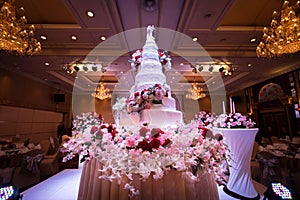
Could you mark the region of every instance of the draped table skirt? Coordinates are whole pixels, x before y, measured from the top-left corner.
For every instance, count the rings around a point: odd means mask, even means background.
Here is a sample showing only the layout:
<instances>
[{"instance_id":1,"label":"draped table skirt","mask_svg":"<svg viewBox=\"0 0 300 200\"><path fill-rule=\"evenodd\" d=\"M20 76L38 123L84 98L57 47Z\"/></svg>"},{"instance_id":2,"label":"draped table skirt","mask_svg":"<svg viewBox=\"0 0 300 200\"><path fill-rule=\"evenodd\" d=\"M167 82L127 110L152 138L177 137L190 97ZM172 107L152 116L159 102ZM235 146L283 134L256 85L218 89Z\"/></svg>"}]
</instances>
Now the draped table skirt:
<instances>
[{"instance_id":1,"label":"draped table skirt","mask_svg":"<svg viewBox=\"0 0 300 200\"><path fill-rule=\"evenodd\" d=\"M243 198L254 199L259 199L259 195L255 189L252 181L250 165L253 146L258 129L257 128L243 129L235 129L219 128L215 128L214 131L217 132L222 132L224 137L224 143L227 144L230 151L231 159L229 163L230 165L229 169L230 173L229 179L224 191L228 194L235 197L239 199Z\"/></svg>"},{"instance_id":2,"label":"draped table skirt","mask_svg":"<svg viewBox=\"0 0 300 200\"><path fill-rule=\"evenodd\" d=\"M162 179L156 180L155 181L151 175L147 180L140 180L139 175L133 175L133 186L140 191L140 194L132 197L131 199L149 200L153 199L160 200L166 199L171 200L195 200L199 199L206 200L219 200L217 185L212 174L203 175L202 181L192 182L185 180L180 172L172 170L165 174ZM130 199L129 194L129 190L123 188L126 183L118 184L115 180L111 182L107 180L99 179L100 172L97 170L101 168L101 163L96 159L92 159L92 160L84 164L82 171L78 196L78 200L116 200L121 200ZM128 177L124 177L123 182L128 181Z\"/></svg>"}]
</instances>

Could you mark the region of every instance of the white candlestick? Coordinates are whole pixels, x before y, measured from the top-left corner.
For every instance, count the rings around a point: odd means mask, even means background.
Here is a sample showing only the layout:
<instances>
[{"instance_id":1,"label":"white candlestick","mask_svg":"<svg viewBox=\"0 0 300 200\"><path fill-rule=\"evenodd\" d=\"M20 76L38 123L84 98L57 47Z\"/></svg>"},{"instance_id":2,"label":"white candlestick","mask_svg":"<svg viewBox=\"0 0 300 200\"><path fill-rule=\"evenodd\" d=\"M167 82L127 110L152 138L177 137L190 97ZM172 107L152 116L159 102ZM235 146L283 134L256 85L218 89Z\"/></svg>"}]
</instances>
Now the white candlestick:
<instances>
[{"instance_id":1,"label":"white candlestick","mask_svg":"<svg viewBox=\"0 0 300 200\"><path fill-rule=\"evenodd\" d=\"M226 102L222 101L223 113L224 115L226 112L225 107L225 103Z\"/></svg>"},{"instance_id":2,"label":"white candlestick","mask_svg":"<svg viewBox=\"0 0 300 200\"><path fill-rule=\"evenodd\" d=\"M233 109L232 102L232 98L230 98L230 113L232 113Z\"/></svg>"},{"instance_id":3,"label":"white candlestick","mask_svg":"<svg viewBox=\"0 0 300 200\"><path fill-rule=\"evenodd\" d=\"M235 105L234 101L232 101L233 113L235 113Z\"/></svg>"}]
</instances>

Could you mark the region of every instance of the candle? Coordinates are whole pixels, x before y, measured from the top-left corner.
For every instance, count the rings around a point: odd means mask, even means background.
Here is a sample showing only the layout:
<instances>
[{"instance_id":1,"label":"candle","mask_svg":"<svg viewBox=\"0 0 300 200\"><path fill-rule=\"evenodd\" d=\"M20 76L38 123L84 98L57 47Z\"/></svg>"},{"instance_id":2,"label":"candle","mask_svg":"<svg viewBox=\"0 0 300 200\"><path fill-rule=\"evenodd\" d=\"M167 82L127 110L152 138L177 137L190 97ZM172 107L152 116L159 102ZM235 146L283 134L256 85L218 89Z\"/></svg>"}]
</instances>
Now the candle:
<instances>
[{"instance_id":1,"label":"candle","mask_svg":"<svg viewBox=\"0 0 300 200\"><path fill-rule=\"evenodd\" d=\"M235 113L235 105L234 101L232 101L233 113Z\"/></svg>"},{"instance_id":2,"label":"candle","mask_svg":"<svg viewBox=\"0 0 300 200\"><path fill-rule=\"evenodd\" d=\"M232 99L231 97L230 99L230 113L232 113L233 112Z\"/></svg>"},{"instance_id":3,"label":"candle","mask_svg":"<svg viewBox=\"0 0 300 200\"><path fill-rule=\"evenodd\" d=\"M225 103L226 102L222 101L223 112L225 115L226 112L225 107Z\"/></svg>"}]
</instances>

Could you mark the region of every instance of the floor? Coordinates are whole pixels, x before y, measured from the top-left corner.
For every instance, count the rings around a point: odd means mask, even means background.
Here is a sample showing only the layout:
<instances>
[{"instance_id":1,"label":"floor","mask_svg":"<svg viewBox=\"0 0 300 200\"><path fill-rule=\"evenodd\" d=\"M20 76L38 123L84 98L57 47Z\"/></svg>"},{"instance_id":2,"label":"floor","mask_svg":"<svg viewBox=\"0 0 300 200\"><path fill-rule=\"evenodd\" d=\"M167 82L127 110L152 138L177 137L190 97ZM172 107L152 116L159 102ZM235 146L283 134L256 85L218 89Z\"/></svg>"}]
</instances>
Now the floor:
<instances>
[{"instance_id":1,"label":"floor","mask_svg":"<svg viewBox=\"0 0 300 200\"><path fill-rule=\"evenodd\" d=\"M28 189L21 193L23 196L23 200L76 200L78 192L81 173L82 167L78 169L66 169L53 176L42 182ZM218 188L220 200L237 200L229 196L223 192L222 186ZM264 191L266 187L254 181L254 185L257 190L261 195Z\"/></svg>"}]
</instances>

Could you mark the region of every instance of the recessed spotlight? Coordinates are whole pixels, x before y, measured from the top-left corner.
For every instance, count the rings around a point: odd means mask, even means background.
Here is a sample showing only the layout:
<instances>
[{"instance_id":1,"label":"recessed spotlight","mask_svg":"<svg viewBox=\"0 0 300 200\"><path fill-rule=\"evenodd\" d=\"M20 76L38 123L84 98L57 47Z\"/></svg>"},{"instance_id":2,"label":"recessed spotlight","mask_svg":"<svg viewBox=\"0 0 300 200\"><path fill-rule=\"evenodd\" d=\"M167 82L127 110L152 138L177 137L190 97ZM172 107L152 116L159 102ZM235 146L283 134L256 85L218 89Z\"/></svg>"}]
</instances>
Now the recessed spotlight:
<instances>
[{"instance_id":1,"label":"recessed spotlight","mask_svg":"<svg viewBox=\"0 0 300 200\"><path fill-rule=\"evenodd\" d=\"M194 42L198 41L198 38L197 37L193 37L192 39Z\"/></svg>"},{"instance_id":2,"label":"recessed spotlight","mask_svg":"<svg viewBox=\"0 0 300 200\"><path fill-rule=\"evenodd\" d=\"M97 70L97 65L95 64L92 66L92 69L95 73Z\"/></svg>"},{"instance_id":3,"label":"recessed spotlight","mask_svg":"<svg viewBox=\"0 0 300 200\"><path fill-rule=\"evenodd\" d=\"M46 36L42 35L39 37L43 40L46 40L48 38Z\"/></svg>"},{"instance_id":4,"label":"recessed spotlight","mask_svg":"<svg viewBox=\"0 0 300 200\"><path fill-rule=\"evenodd\" d=\"M125 72L122 71L119 73L123 74Z\"/></svg>"},{"instance_id":5,"label":"recessed spotlight","mask_svg":"<svg viewBox=\"0 0 300 200\"><path fill-rule=\"evenodd\" d=\"M77 37L74 35L72 35L71 38L73 40L77 40Z\"/></svg>"},{"instance_id":6,"label":"recessed spotlight","mask_svg":"<svg viewBox=\"0 0 300 200\"><path fill-rule=\"evenodd\" d=\"M94 17L94 13L91 11L87 11L87 16L92 17L90 18Z\"/></svg>"},{"instance_id":7,"label":"recessed spotlight","mask_svg":"<svg viewBox=\"0 0 300 200\"><path fill-rule=\"evenodd\" d=\"M180 66L183 66L184 64L185 63L180 63Z\"/></svg>"},{"instance_id":8,"label":"recessed spotlight","mask_svg":"<svg viewBox=\"0 0 300 200\"><path fill-rule=\"evenodd\" d=\"M248 67L251 67L253 65L250 63L249 62Z\"/></svg>"},{"instance_id":9,"label":"recessed spotlight","mask_svg":"<svg viewBox=\"0 0 300 200\"><path fill-rule=\"evenodd\" d=\"M106 37L105 36L101 36L100 38L102 41L106 40Z\"/></svg>"},{"instance_id":10,"label":"recessed spotlight","mask_svg":"<svg viewBox=\"0 0 300 200\"><path fill-rule=\"evenodd\" d=\"M76 64L74 67L74 69L77 73L80 69Z\"/></svg>"},{"instance_id":11,"label":"recessed spotlight","mask_svg":"<svg viewBox=\"0 0 300 200\"><path fill-rule=\"evenodd\" d=\"M250 42L252 42L252 43L256 41L256 38L252 38L251 40L250 38Z\"/></svg>"},{"instance_id":12,"label":"recessed spotlight","mask_svg":"<svg viewBox=\"0 0 300 200\"><path fill-rule=\"evenodd\" d=\"M44 63L45 66L49 66L51 64L47 62Z\"/></svg>"}]
</instances>

